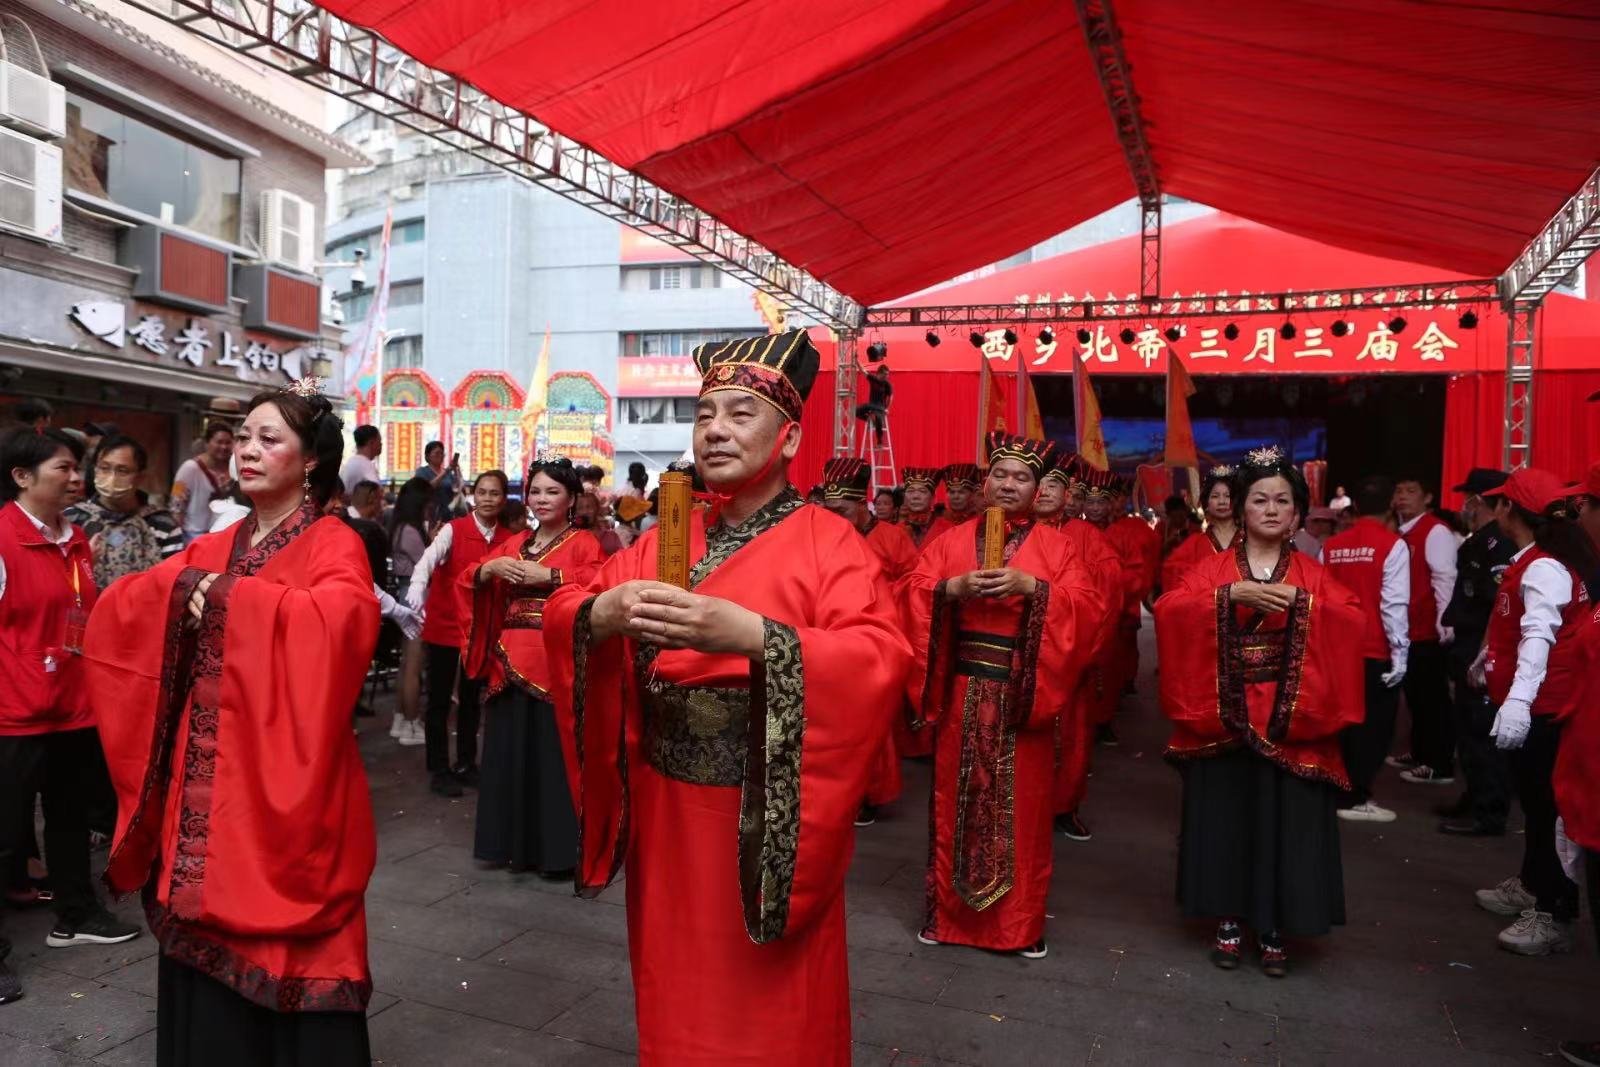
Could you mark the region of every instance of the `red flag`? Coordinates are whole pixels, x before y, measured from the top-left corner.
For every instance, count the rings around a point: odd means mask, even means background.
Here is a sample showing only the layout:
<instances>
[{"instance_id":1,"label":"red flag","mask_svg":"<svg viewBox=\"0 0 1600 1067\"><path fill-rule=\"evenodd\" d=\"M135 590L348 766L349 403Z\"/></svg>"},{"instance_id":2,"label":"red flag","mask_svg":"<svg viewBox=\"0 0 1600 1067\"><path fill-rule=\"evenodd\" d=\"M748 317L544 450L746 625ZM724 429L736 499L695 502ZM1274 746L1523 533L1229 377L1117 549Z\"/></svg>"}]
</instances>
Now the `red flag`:
<instances>
[{"instance_id":1,"label":"red flag","mask_svg":"<svg viewBox=\"0 0 1600 1067\"><path fill-rule=\"evenodd\" d=\"M1017 355L1019 360L1017 373L1018 379L1018 423L1022 435L1035 440L1044 440L1044 431L1037 398L1030 375L1026 368L1026 360L1019 349Z\"/></svg>"},{"instance_id":2,"label":"red flag","mask_svg":"<svg viewBox=\"0 0 1600 1067\"><path fill-rule=\"evenodd\" d=\"M1197 450L1188 408L1188 399L1196 390L1188 373L1176 352L1168 353L1168 366L1166 380L1166 419L1165 462L1170 467L1198 468Z\"/></svg>"},{"instance_id":3,"label":"red flag","mask_svg":"<svg viewBox=\"0 0 1600 1067\"><path fill-rule=\"evenodd\" d=\"M1075 360L1073 365L1075 422L1078 454L1084 462L1097 469L1104 471L1109 471L1109 460L1104 438L1100 409L1088 371L1081 360Z\"/></svg>"},{"instance_id":4,"label":"red flag","mask_svg":"<svg viewBox=\"0 0 1600 1067\"><path fill-rule=\"evenodd\" d=\"M1007 431L1006 404L1003 387L999 378L991 371L989 359L985 354L981 369L980 402L976 463L981 467L986 467L988 462L986 443L987 434L992 430Z\"/></svg>"}]
</instances>

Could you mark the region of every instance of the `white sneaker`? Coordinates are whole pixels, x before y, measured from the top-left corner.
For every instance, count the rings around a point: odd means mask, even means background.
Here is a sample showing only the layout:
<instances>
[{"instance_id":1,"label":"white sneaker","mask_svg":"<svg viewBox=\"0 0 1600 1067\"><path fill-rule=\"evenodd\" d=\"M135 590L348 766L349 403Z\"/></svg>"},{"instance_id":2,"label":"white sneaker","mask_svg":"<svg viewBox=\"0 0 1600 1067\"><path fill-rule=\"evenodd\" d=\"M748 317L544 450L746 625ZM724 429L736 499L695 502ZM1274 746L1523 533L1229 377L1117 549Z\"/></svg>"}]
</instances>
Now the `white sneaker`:
<instances>
[{"instance_id":1,"label":"white sneaker","mask_svg":"<svg viewBox=\"0 0 1600 1067\"><path fill-rule=\"evenodd\" d=\"M1528 910L1535 907L1536 898L1526 890L1519 877L1512 877L1503 881L1493 888L1476 891L1475 896L1479 906L1492 913L1508 917L1525 914Z\"/></svg>"},{"instance_id":2,"label":"white sneaker","mask_svg":"<svg viewBox=\"0 0 1600 1067\"><path fill-rule=\"evenodd\" d=\"M398 711L394 713L389 736L393 739L400 740L406 736L409 729L409 721Z\"/></svg>"},{"instance_id":3,"label":"white sneaker","mask_svg":"<svg viewBox=\"0 0 1600 1067\"><path fill-rule=\"evenodd\" d=\"M1435 785L1449 785L1455 783L1455 778L1450 775L1443 775L1427 765L1417 765L1400 773L1399 777L1410 784Z\"/></svg>"},{"instance_id":4,"label":"white sneaker","mask_svg":"<svg viewBox=\"0 0 1600 1067\"><path fill-rule=\"evenodd\" d=\"M1521 913L1520 919L1497 936L1500 947L1515 953L1530 956L1540 956L1571 951L1573 946L1570 924L1555 921L1550 913L1529 908Z\"/></svg>"},{"instance_id":5,"label":"white sneaker","mask_svg":"<svg viewBox=\"0 0 1600 1067\"><path fill-rule=\"evenodd\" d=\"M1340 818L1350 821L1364 821L1380 823L1390 823L1395 821L1397 817L1394 811L1382 807L1369 800L1361 804L1346 808L1341 808L1336 812Z\"/></svg>"},{"instance_id":6,"label":"white sneaker","mask_svg":"<svg viewBox=\"0 0 1600 1067\"><path fill-rule=\"evenodd\" d=\"M400 745L409 747L422 745L426 743L425 729L421 720L408 720L407 728L403 735L398 740Z\"/></svg>"},{"instance_id":7,"label":"white sneaker","mask_svg":"<svg viewBox=\"0 0 1600 1067\"><path fill-rule=\"evenodd\" d=\"M916 940L923 945L934 946L941 944L941 942L929 937L924 933L919 931L916 936Z\"/></svg>"}]
</instances>

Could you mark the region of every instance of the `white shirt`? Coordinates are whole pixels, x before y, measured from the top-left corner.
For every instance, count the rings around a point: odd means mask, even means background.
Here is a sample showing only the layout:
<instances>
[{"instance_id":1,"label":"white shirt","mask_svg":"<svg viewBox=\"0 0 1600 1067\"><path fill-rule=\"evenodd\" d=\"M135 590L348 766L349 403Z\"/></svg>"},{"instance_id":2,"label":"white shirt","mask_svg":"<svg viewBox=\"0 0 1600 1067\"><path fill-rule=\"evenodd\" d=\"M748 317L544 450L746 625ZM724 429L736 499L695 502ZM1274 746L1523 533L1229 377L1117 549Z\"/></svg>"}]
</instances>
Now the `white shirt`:
<instances>
[{"instance_id":1,"label":"white shirt","mask_svg":"<svg viewBox=\"0 0 1600 1067\"><path fill-rule=\"evenodd\" d=\"M425 601L427 589L433 570L449 559L453 541L453 523L446 523L441 527L413 570L406 595L406 603L413 608L420 608ZM491 541L498 524L485 525L474 511L472 517L474 526L487 543Z\"/></svg>"},{"instance_id":2,"label":"white shirt","mask_svg":"<svg viewBox=\"0 0 1600 1067\"><path fill-rule=\"evenodd\" d=\"M1352 502L1351 498L1346 495L1341 495L1333 498L1329 503L1329 508L1336 512L1341 511L1351 506Z\"/></svg>"},{"instance_id":3,"label":"white shirt","mask_svg":"<svg viewBox=\"0 0 1600 1067\"><path fill-rule=\"evenodd\" d=\"M60 530L52 530L17 501L17 507L46 540L59 546L65 558L68 553L68 546L72 538L73 525L64 518L60 518ZM6 574L3 559L0 559L0 598L3 598L6 586Z\"/></svg>"},{"instance_id":4,"label":"white shirt","mask_svg":"<svg viewBox=\"0 0 1600 1067\"><path fill-rule=\"evenodd\" d=\"M1565 567L1554 558L1545 557L1533 561L1523 573L1520 584L1523 605L1516 667L1506 702L1519 700L1531 705L1537 696L1546 674L1549 653L1562 622L1562 612L1572 598L1571 578ZM1533 546L1529 544L1512 557L1513 564L1522 558Z\"/></svg>"},{"instance_id":5,"label":"white shirt","mask_svg":"<svg viewBox=\"0 0 1600 1067\"><path fill-rule=\"evenodd\" d=\"M1398 669L1406 666L1409 652L1409 623L1410 573L1409 550L1404 540L1397 540L1384 561L1380 591L1380 613L1383 629L1390 652L1392 668Z\"/></svg>"},{"instance_id":6,"label":"white shirt","mask_svg":"<svg viewBox=\"0 0 1600 1067\"><path fill-rule=\"evenodd\" d=\"M1451 599L1457 575L1457 543L1454 535L1447 525L1441 523L1431 528L1424 542L1424 558L1430 573L1430 584L1435 597L1436 611L1435 626L1443 633L1442 617ZM1422 514L1399 525L1399 532L1403 537L1420 521Z\"/></svg>"},{"instance_id":7,"label":"white shirt","mask_svg":"<svg viewBox=\"0 0 1600 1067\"><path fill-rule=\"evenodd\" d=\"M185 536L185 544L211 529L212 513L210 506L216 486L198 458L191 458L181 465L175 477L175 486L182 486L184 491L184 505L179 517Z\"/></svg>"},{"instance_id":8,"label":"white shirt","mask_svg":"<svg viewBox=\"0 0 1600 1067\"><path fill-rule=\"evenodd\" d=\"M363 481L369 481L381 484L381 478L378 467L374 460L359 452L355 452L345 459L341 467L340 475L346 494L352 494L359 483Z\"/></svg>"}]
</instances>

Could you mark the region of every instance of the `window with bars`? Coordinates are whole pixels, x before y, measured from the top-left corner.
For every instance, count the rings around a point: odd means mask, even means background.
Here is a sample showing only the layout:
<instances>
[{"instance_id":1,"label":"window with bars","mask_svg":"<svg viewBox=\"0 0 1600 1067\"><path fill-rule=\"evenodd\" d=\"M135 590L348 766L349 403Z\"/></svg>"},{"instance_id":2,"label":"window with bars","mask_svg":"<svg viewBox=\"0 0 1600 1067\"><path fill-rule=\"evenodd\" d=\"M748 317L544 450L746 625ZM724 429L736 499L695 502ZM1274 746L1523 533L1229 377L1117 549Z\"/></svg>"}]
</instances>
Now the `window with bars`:
<instances>
[{"instance_id":1,"label":"window with bars","mask_svg":"<svg viewBox=\"0 0 1600 1067\"><path fill-rule=\"evenodd\" d=\"M690 331L650 332L631 332L621 334L620 349L624 357L689 356L701 344L763 336L765 331L757 329L707 329Z\"/></svg>"},{"instance_id":2,"label":"window with bars","mask_svg":"<svg viewBox=\"0 0 1600 1067\"><path fill-rule=\"evenodd\" d=\"M695 416L696 397L657 398L637 397L625 397L618 400L619 417L623 423L637 425L692 424Z\"/></svg>"}]
</instances>

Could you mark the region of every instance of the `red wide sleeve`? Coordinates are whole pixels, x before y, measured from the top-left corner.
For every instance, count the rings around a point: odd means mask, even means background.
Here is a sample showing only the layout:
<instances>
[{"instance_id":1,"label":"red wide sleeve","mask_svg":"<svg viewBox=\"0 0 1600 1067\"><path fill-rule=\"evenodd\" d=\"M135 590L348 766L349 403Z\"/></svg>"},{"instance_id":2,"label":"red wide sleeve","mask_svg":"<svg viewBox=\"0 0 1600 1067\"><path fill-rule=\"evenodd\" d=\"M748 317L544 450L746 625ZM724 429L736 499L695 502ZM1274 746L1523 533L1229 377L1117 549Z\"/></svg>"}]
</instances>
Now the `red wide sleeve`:
<instances>
[{"instance_id":1,"label":"red wide sleeve","mask_svg":"<svg viewBox=\"0 0 1600 1067\"><path fill-rule=\"evenodd\" d=\"M504 581L493 580L480 584L477 580L480 569L485 563L498 558L517 558L533 531L524 531L497 545L479 561L463 570L458 579L460 594L466 607L464 625L463 668L470 677L481 679L489 677L494 663L493 650L500 639L510 588Z\"/></svg>"},{"instance_id":2,"label":"red wide sleeve","mask_svg":"<svg viewBox=\"0 0 1600 1067\"><path fill-rule=\"evenodd\" d=\"M1365 620L1357 595L1328 575L1321 566L1296 552L1297 583L1304 590L1296 609L1305 611L1308 621L1301 635L1291 631L1289 656L1304 654L1300 688L1291 710L1286 736L1290 742L1307 741L1328 737L1365 720L1364 667L1358 643L1352 635L1360 635Z\"/></svg>"},{"instance_id":3,"label":"red wide sleeve","mask_svg":"<svg viewBox=\"0 0 1600 1067\"><path fill-rule=\"evenodd\" d=\"M1023 703L1028 718L1018 726L1026 730L1047 726L1059 715L1078 685L1079 677L1108 626L1106 621L1115 619L1115 604L1108 599L1109 586L1098 580L1074 544L1063 536L1054 554L1054 564L1048 576L1048 595L1040 606L1036 597L1033 612L1043 606L1042 639L1038 644L1037 662L1024 667L1033 674L1035 688L1031 703ZM1040 624L1024 613L1024 628ZM1023 633L1021 649L1028 649L1028 633Z\"/></svg>"},{"instance_id":4,"label":"red wide sleeve","mask_svg":"<svg viewBox=\"0 0 1600 1067\"><path fill-rule=\"evenodd\" d=\"M1163 592L1174 590L1181 584L1182 576L1187 570L1204 557L1199 550L1207 539L1205 534L1191 534L1174 548L1162 564L1161 575L1161 588Z\"/></svg>"},{"instance_id":5,"label":"red wide sleeve","mask_svg":"<svg viewBox=\"0 0 1600 1067\"><path fill-rule=\"evenodd\" d=\"M916 730L930 728L943 712L950 681L947 671L954 658L957 602L944 593L947 579L976 568L976 560L960 558L963 550L968 558L973 554L965 538L924 542L917 564L904 580L901 593L906 633L910 639L913 657L911 668L907 676L907 694L911 707L911 729Z\"/></svg>"},{"instance_id":6,"label":"red wide sleeve","mask_svg":"<svg viewBox=\"0 0 1600 1067\"><path fill-rule=\"evenodd\" d=\"M1218 654L1231 605L1225 598L1216 567L1202 562L1181 571L1176 584L1161 596L1154 608L1159 663L1159 696L1162 713L1185 733L1207 743L1225 740L1230 735L1222 721L1219 683ZM1232 556L1218 557L1232 564Z\"/></svg>"}]
</instances>

